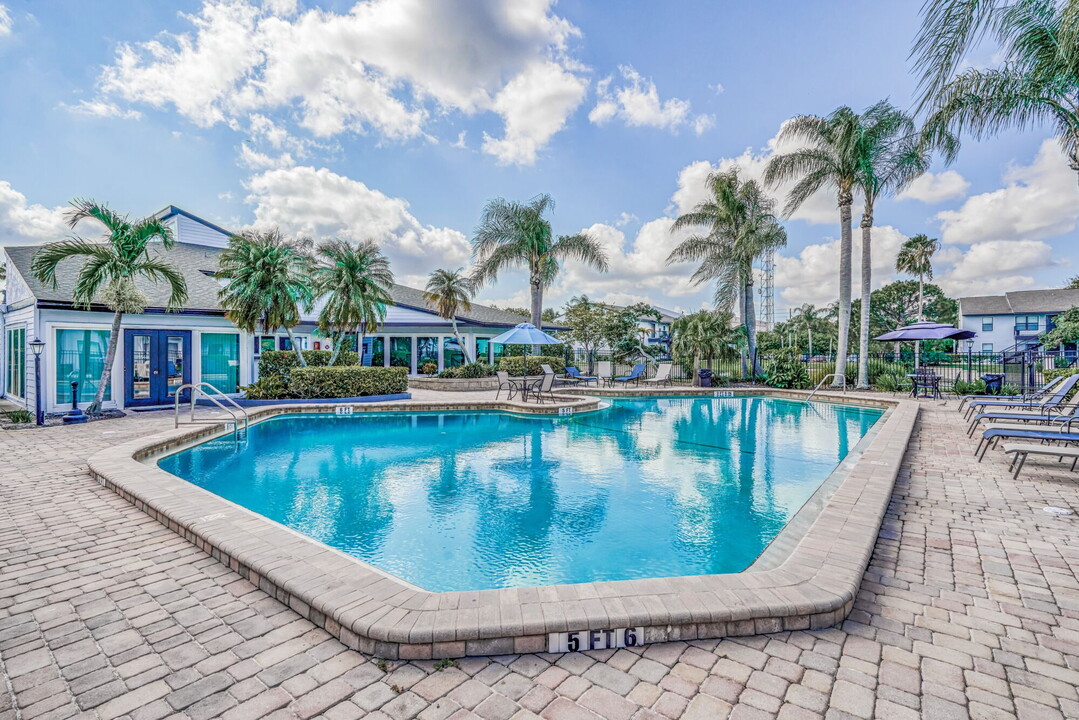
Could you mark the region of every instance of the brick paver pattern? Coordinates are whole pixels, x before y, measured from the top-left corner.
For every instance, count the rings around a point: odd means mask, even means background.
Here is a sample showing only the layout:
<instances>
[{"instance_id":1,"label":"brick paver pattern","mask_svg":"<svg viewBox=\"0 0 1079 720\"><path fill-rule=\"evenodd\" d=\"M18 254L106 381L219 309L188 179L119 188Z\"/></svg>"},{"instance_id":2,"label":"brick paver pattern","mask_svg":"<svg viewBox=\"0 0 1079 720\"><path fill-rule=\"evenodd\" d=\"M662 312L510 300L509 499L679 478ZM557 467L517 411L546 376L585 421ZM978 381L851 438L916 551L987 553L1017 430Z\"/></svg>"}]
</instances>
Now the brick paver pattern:
<instances>
[{"instance_id":1,"label":"brick paver pattern","mask_svg":"<svg viewBox=\"0 0 1079 720\"><path fill-rule=\"evenodd\" d=\"M166 428L172 419L155 412L72 428L0 432L0 718L288 718L453 719L713 718L1031 718L1079 717L1079 519L1043 513L1045 505L1079 508L1078 488L1066 465L1032 460L1020 481L1011 480L999 451L976 465L951 401L946 408L926 401L854 611L841 628L732 639L658 644L639 649L564 655L532 655L469 659L445 666L429 662L385 662L351 650L88 478L84 460L98 448Z\"/></svg>"}]
</instances>

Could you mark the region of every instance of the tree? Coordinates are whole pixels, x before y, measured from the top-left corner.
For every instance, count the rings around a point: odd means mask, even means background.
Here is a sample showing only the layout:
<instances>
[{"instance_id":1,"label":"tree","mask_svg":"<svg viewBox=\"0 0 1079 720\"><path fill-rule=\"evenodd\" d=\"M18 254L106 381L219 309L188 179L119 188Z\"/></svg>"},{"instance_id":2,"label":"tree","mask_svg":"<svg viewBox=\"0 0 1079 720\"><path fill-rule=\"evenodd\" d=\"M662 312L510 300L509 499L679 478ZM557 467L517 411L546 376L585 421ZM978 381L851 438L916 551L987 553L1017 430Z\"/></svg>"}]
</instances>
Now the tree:
<instances>
[{"instance_id":1,"label":"tree","mask_svg":"<svg viewBox=\"0 0 1079 720\"><path fill-rule=\"evenodd\" d=\"M385 318L387 305L392 303L391 292L394 279L388 260L377 245L372 240L354 246L343 240L335 239L322 242L317 249L317 263L311 273L315 296L326 298L318 318L319 328L333 339L333 350L330 365L335 363L344 344L346 334L356 332L356 349L362 353L364 334L369 330L376 330Z\"/></svg>"},{"instance_id":2,"label":"tree","mask_svg":"<svg viewBox=\"0 0 1079 720\"><path fill-rule=\"evenodd\" d=\"M441 269L435 270L430 274L423 295L424 300L436 310L441 318L451 320L454 337L457 341L466 362L470 363L475 360L460 335L457 324L457 314L462 311L470 311L472 307L471 301L475 291L473 279L463 273L463 267L452 271Z\"/></svg>"},{"instance_id":3,"label":"tree","mask_svg":"<svg viewBox=\"0 0 1079 720\"><path fill-rule=\"evenodd\" d=\"M187 285L179 269L162 259L159 253L150 254L150 242L160 241L162 250L169 250L176 244L170 227L153 217L133 221L109 209L105 204L87 199L75 199L66 216L67 223L72 230L83 220L92 219L105 227L108 237L103 243L92 242L73 234L71 238L46 245L34 255L30 269L38 280L53 287L57 285L56 272L60 263L71 258L86 258L72 292L73 303L88 309L95 298L104 303L114 314L104 365L93 400L87 412L99 413L115 360L123 314L139 314L145 309L146 299L135 283L138 278L167 283L170 291L166 310L179 310L187 300Z\"/></svg>"},{"instance_id":4,"label":"tree","mask_svg":"<svg viewBox=\"0 0 1079 720\"><path fill-rule=\"evenodd\" d=\"M480 225L476 230L472 241L475 266L472 276L477 286L494 281L502 271L516 267L524 267L529 273L531 323L537 327L542 327L542 303L544 290L552 284L560 269L560 263L572 259L579 261L605 272L608 267L607 255L597 240L586 233L582 233L554 238L550 222L543 216L554 206L550 195L542 194L523 204L498 198L488 202L484 209Z\"/></svg>"},{"instance_id":5,"label":"tree","mask_svg":"<svg viewBox=\"0 0 1079 720\"><path fill-rule=\"evenodd\" d=\"M896 259L896 271L906 273L918 277L918 305L917 320L924 320L924 280L933 278L932 258L941 246L937 239L931 239L922 233L911 237L905 241ZM915 343L915 358L920 357L920 342Z\"/></svg>"},{"instance_id":6,"label":"tree","mask_svg":"<svg viewBox=\"0 0 1079 720\"><path fill-rule=\"evenodd\" d=\"M842 387L846 364L851 304L852 229L851 225L853 194L862 171L863 130L861 118L847 106L836 109L828 117L798 116L785 123L777 141L795 140L806 144L804 148L773 156L766 167L765 180L771 186L791 181L795 183L788 195L784 213L788 216L819 190L826 187L835 188L840 215L838 335L833 387Z\"/></svg>"},{"instance_id":7,"label":"tree","mask_svg":"<svg viewBox=\"0 0 1079 720\"><path fill-rule=\"evenodd\" d=\"M589 363L588 372L591 373L594 353L599 344L603 342L606 320L607 307L602 304L592 302L586 295L574 296L566 305L564 315L564 321L571 329L564 334L568 340L579 344L584 351Z\"/></svg>"},{"instance_id":8,"label":"tree","mask_svg":"<svg viewBox=\"0 0 1079 720\"><path fill-rule=\"evenodd\" d=\"M802 305L794 311L794 319L804 326L806 330L808 338L808 353L811 358L814 354L813 345L813 326L821 320L820 311L814 305L806 303Z\"/></svg>"},{"instance_id":9,"label":"tree","mask_svg":"<svg viewBox=\"0 0 1079 720\"><path fill-rule=\"evenodd\" d=\"M674 221L671 231L702 227L707 228L707 234L691 236L680 243L668 256L667 263L696 262L700 264L691 279L695 284L716 280L714 300L717 309L724 310L737 300L738 311L747 341L747 350L753 364L751 371L756 376L761 370L757 362L753 264L762 254L786 244L786 233L774 212L774 203L754 180L740 180L738 169L711 174L707 180L708 198Z\"/></svg>"},{"instance_id":10,"label":"tree","mask_svg":"<svg viewBox=\"0 0 1079 720\"><path fill-rule=\"evenodd\" d=\"M926 136L932 138L949 131L959 135L967 129L977 138L987 138L1008 129L1025 129L1045 122L1053 127L1073 171L1079 172L1079 8L1074 0L1059 3L1051 0L929 0L924 4L922 25L912 52L920 73L921 106L931 108L926 125ZM995 68L970 67L959 72L969 51L980 44L987 34L995 37L1001 64Z\"/></svg>"},{"instance_id":11,"label":"tree","mask_svg":"<svg viewBox=\"0 0 1079 720\"><path fill-rule=\"evenodd\" d=\"M733 315L728 311L713 311L703 310L676 319L672 324L672 355L682 364L692 363L693 385L699 385L699 377L695 371L701 367L702 358L732 359L738 357L744 348L745 340L744 328L733 328Z\"/></svg>"},{"instance_id":12,"label":"tree","mask_svg":"<svg viewBox=\"0 0 1079 720\"><path fill-rule=\"evenodd\" d=\"M272 332L278 328L284 329L297 356L299 365L307 366L301 350L291 331L301 320L301 307L309 310L314 298L310 278L312 261L307 251L308 241L294 241L283 236L277 228L263 232L247 231L230 237L227 246L221 253L216 277L229 282L218 292L220 302L230 320L243 331L253 333L260 328L264 332Z\"/></svg>"},{"instance_id":13,"label":"tree","mask_svg":"<svg viewBox=\"0 0 1079 720\"><path fill-rule=\"evenodd\" d=\"M1064 288L1065 289L1079 289L1079 275L1070 278Z\"/></svg>"},{"instance_id":14,"label":"tree","mask_svg":"<svg viewBox=\"0 0 1079 720\"><path fill-rule=\"evenodd\" d=\"M1049 346L1058 345L1065 343L1070 344L1079 342L1079 306L1070 308L1054 318L1054 329L1042 335L1040 339L1043 345Z\"/></svg>"},{"instance_id":15,"label":"tree","mask_svg":"<svg viewBox=\"0 0 1079 720\"><path fill-rule=\"evenodd\" d=\"M872 336L880 335L919 320L918 283L912 280L902 280L887 284L872 293L871 302L870 332ZM923 284L922 318L936 322L953 324L957 321L958 305L957 301L946 296L938 286L931 283ZM899 352L899 343L895 343L895 353ZM859 306L861 301L855 301Z\"/></svg>"},{"instance_id":16,"label":"tree","mask_svg":"<svg viewBox=\"0 0 1079 720\"><path fill-rule=\"evenodd\" d=\"M857 388L869 388L868 361L872 277L871 240L875 203L882 196L899 192L928 170L931 158L930 151L917 132L912 117L883 100L867 110L863 115L864 134L860 152L861 158L858 185L863 194L864 204L860 226L862 235L861 272L861 307Z\"/></svg>"},{"instance_id":17,"label":"tree","mask_svg":"<svg viewBox=\"0 0 1079 720\"><path fill-rule=\"evenodd\" d=\"M654 307L646 303L637 303L624 307L609 306L604 310L602 325L602 334L614 359L622 359L640 354L650 354L641 344L639 318L652 317L658 320L663 316Z\"/></svg>"}]
</instances>

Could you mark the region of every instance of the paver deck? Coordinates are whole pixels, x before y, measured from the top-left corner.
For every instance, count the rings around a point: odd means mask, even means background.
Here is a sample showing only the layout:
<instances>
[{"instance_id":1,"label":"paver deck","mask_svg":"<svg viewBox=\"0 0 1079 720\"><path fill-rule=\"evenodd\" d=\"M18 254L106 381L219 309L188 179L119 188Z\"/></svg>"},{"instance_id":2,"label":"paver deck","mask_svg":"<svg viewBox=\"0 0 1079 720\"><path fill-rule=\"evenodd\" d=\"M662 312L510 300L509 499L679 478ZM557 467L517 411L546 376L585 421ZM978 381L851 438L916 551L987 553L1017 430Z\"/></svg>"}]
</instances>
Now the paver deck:
<instances>
[{"instance_id":1,"label":"paver deck","mask_svg":"<svg viewBox=\"0 0 1079 720\"><path fill-rule=\"evenodd\" d=\"M1034 460L1019 481L1012 481L999 451L977 465L951 402L947 409L926 401L853 612L841 628L648 646L643 648L570 655L522 655L467 659L439 671L433 662L385 662L354 652L89 478L84 461L94 451L170 427L167 413L146 414L70 428L0 432L0 719L47 717L243 717L412 718L546 718L828 718L1079 717L1079 518L1046 515L1044 505L1079 507L1079 486L1063 465Z\"/></svg>"}]
</instances>

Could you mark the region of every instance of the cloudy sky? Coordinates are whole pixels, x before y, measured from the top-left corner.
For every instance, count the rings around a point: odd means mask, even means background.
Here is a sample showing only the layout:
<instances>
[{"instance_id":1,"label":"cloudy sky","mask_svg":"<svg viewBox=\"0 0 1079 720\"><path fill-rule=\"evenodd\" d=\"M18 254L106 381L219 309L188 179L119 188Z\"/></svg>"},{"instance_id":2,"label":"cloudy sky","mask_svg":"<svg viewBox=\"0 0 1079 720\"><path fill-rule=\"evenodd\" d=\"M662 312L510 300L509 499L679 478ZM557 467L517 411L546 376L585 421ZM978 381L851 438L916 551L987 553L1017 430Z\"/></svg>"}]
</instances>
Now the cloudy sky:
<instances>
[{"instance_id":1,"label":"cloudy sky","mask_svg":"<svg viewBox=\"0 0 1079 720\"><path fill-rule=\"evenodd\" d=\"M230 228L277 225L289 232L376 240L384 246L401 281L417 285L431 269L468 264L471 233L488 198L524 200L544 191L555 196L554 228L560 235L586 230L603 242L613 261L606 276L570 264L548 295L552 306L579 292L614 302L642 299L690 311L709 301L710 290L688 284L691 268L664 264L678 238L668 231L673 217L700 201L702 182L711 170L739 165L747 176L760 176L783 121L796 114L825 114L844 103L859 110L883 98L910 108L914 86L907 57L921 2L778 2L507 0L264 0L95 3L91 13L80 0L2 0L0 7L0 137L0 245L38 243L64 235L58 214L71 197L92 197L139 216L172 204ZM949 293L960 295L1059 285L1078 271L1079 188L1047 128L978 143L967 139L956 165L935 168L899 197L878 203L873 265L875 285L894 279L894 256L905 236L923 232L943 240L936 276ZM821 194L788 221L790 245L777 259L777 314L803 302L826 303L836 296L837 213L833 196ZM481 293L485 300L525 305L525 277L511 273ZM991 48L970 58L975 65L991 62Z\"/></svg>"}]
</instances>

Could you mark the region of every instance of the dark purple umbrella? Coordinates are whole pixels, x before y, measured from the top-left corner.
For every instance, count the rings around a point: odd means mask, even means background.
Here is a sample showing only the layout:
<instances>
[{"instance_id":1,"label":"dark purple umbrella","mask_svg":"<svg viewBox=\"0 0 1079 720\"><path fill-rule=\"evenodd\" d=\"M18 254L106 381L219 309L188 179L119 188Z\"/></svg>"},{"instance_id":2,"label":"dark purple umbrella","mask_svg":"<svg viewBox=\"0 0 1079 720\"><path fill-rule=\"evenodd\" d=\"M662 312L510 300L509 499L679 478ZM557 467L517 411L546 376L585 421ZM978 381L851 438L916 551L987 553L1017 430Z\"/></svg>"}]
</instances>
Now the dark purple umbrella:
<instances>
[{"instance_id":1,"label":"dark purple umbrella","mask_svg":"<svg viewBox=\"0 0 1079 720\"><path fill-rule=\"evenodd\" d=\"M958 329L952 325L928 321L919 321L878 336L873 340L884 341L903 341L949 339L955 340L972 338L977 335L974 331Z\"/></svg>"}]
</instances>

